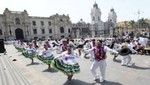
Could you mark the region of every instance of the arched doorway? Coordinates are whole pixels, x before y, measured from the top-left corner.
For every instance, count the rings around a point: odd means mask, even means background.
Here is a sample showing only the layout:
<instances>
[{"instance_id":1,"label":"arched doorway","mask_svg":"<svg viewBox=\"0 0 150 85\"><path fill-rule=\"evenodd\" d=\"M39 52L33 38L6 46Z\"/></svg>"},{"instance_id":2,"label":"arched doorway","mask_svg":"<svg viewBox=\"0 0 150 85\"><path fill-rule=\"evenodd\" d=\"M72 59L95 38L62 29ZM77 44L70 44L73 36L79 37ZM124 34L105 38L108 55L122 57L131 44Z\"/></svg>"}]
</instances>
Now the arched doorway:
<instances>
[{"instance_id":1,"label":"arched doorway","mask_svg":"<svg viewBox=\"0 0 150 85\"><path fill-rule=\"evenodd\" d=\"M24 39L23 30L19 28L18 27L15 31L16 39L19 40Z\"/></svg>"}]
</instances>

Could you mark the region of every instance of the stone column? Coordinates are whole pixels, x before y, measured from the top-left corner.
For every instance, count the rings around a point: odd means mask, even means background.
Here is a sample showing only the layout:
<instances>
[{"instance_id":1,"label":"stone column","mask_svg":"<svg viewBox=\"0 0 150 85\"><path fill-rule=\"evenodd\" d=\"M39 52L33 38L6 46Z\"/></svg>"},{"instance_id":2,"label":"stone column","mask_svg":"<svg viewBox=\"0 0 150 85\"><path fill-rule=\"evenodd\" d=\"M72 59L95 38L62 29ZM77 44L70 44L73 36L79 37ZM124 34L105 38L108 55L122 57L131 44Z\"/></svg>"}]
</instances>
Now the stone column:
<instances>
[{"instance_id":1,"label":"stone column","mask_svg":"<svg viewBox=\"0 0 150 85\"><path fill-rule=\"evenodd\" d=\"M10 37L9 26L8 24L6 27L6 38L8 41Z\"/></svg>"},{"instance_id":2,"label":"stone column","mask_svg":"<svg viewBox=\"0 0 150 85\"><path fill-rule=\"evenodd\" d=\"M31 31L29 31L29 26L26 27L27 31L26 29L27 37L28 41L31 35Z\"/></svg>"},{"instance_id":3,"label":"stone column","mask_svg":"<svg viewBox=\"0 0 150 85\"><path fill-rule=\"evenodd\" d=\"M110 27L110 37L113 37L113 29L114 28Z\"/></svg>"},{"instance_id":4,"label":"stone column","mask_svg":"<svg viewBox=\"0 0 150 85\"><path fill-rule=\"evenodd\" d=\"M9 35L9 39L13 39L14 38L13 35L13 30L11 25L8 26Z\"/></svg>"},{"instance_id":5,"label":"stone column","mask_svg":"<svg viewBox=\"0 0 150 85\"><path fill-rule=\"evenodd\" d=\"M92 28L91 33L91 37L93 37L94 39L95 35L95 31L94 24L90 27Z\"/></svg>"},{"instance_id":6,"label":"stone column","mask_svg":"<svg viewBox=\"0 0 150 85\"><path fill-rule=\"evenodd\" d=\"M94 39L95 35L95 30L92 30L92 36Z\"/></svg>"},{"instance_id":7,"label":"stone column","mask_svg":"<svg viewBox=\"0 0 150 85\"><path fill-rule=\"evenodd\" d=\"M79 38L80 37L80 33L78 28L76 31L76 37Z\"/></svg>"}]
</instances>

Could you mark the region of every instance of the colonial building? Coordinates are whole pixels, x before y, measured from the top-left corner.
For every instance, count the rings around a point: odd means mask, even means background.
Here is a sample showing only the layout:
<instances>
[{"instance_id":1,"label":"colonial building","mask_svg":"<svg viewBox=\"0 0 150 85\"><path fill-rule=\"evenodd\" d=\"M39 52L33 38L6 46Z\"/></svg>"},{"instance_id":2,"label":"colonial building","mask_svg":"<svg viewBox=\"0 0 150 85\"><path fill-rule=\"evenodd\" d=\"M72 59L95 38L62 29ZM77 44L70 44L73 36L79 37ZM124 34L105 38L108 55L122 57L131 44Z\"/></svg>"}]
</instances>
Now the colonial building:
<instances>
[{"instance_id":1,"label":"colonial building","mask_svg":"<svg viewBox=\"0 0 150 85\"><path fill-rule=\"evenodd\" d=\"M110 11L108 15L108 19L104 24L105 29L104 27L105 31L104 32L106 33L103 33L107 35L106 36L112 37L118 35L118 31L117 22L117 16L113 8L111 9L110 10Z\"/></svg>"},{"instance_id":2,"label":"colonial building","mask_svg":"<svg viewBox=\"0 0 150 85\"><path fill-rule=\"evenodd\" d=\"M91 23L87 23L83 21L82 22L82 18L78 23L73 23L72 26L73 37L77 38L88 37L112 37L116 35L117 35L117 16L113 8L109 10L111 11L108 14L108 18L106 22L103 22L101 19L101 13L102 15L100 8L99 8L97 3L96 2L93 6L93 8L91 10Z\"/></svg>"},{"instance_id":3,"label":"colonial building","mask_svg":"<svg viewBox=\"0 0 150 85\"><path fill-rule=\"evenodd\" d=\"M71 27L72 25L70 19L68 15L60 15L56 14L49 17L37 17L29 16L26 10L22 11L10 11L7 7L4 11L4 13L0 15L0 38L3 39L7 40L18 39L28 39L28 40L36 38L47 38L45 39L52 38L56 39L63 37L67 37L71 36Z\"/></svg>"},{"instance_id":4,"label":"colonial building","mask_svg":"<svg viewBox=\"0 0 150 85\"><path fill-rule=\"evenodd\" d=\"M117 16L113 8L111 9L108 15L108 20L105 22L104 23L101 19L101 13L102 15L100 8L99 8L97 3L95 1L95 5L94 3L92 10L91 8L91 27L92 37L108 36L113 37L115 35L117 27Z\"/></svg>"},{"instance_id":5,"label":"colonial building","mask_svg":"<svg viewBox=\"0 0 150 85\"><path fill-rule=\"evenodd\" d=\"M101 13L102 15L100 8L99 8L97 3L96 2L93 6L93 8L91 10L91 27L92 37L99 37L99 36L104 34L104 23L105 22L101 21Z\"/></svg>"},{"instance_id":6,"label":"colonial building","mask_svg":"<svg viewBox=\"0 0 150 85\"><path fill-rule=\"evenodd\" d=\"M72 37L75 38L81 38L90 37L91 33L90 30L91 26L90 28L90 23L88 23L84 22L82 19L77 23L73 23L72 26Z\"/></svg>"},{"instance_id":7,"label":"colonial building","mask_svg":"<svg viewBox=\"0 0 150 85\"><path fill-rule=\"evenodd\" d=\"M7 8L4 10L3 14L0 14L0 39L10 40L19 39L23 39L28 40L37 38L46 39L52 38L54 39L58 39L64 37L80 38L93 37L98 37L102 36L103 37L107 36L112 37L118 32L116 31L117 25L117 16L114 10L115 9L111 9L108 15L108 20L105 22L104 23L101 19L101 13L102 15L100 8L99 8L97 3L96 2L93 6L93 7L91 10L91 23L87 23L85 22L81 19L79 22L75 23L72 24L71 20L70 22L70 18L69 15L60 15L56 14L49 17L39 17L29 16L28 12L26 10L22 11L12 11Z\"/></svg>"}]
</instances>

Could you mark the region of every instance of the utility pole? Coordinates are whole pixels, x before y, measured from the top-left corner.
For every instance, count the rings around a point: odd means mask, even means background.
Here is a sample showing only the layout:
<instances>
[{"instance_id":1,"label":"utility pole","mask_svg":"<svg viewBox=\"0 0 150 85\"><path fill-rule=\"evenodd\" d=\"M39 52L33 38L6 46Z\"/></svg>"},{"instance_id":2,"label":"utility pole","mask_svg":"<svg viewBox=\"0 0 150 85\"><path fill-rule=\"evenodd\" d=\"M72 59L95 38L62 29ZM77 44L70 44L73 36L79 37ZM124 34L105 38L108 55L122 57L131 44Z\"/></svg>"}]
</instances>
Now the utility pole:
<instances>
[{"instance_id":1,"label":"utility pole","mask_svg":"<svg viewBox=\"0 0 150 85\"><path fill-rule=\"evenodd\" d=\"M138 31L140 29L139 18L140 14L140 10L138 8L137 16L138 14L138 21L137 19L138 23Z\"/></svg>"},{"instance_id":2,"label":"utility pole","mask_svg":"<svg viewBox=\"0 0 150 85\"><path fill-rule=\"evenodd\" d=\"M138 17L138 21L137 19L138 25L138 31L140 28L140 22L139 24L140 15L141 13L145 13L143 12L138 9L137 13Z\"/></svg>"}]
</instances>

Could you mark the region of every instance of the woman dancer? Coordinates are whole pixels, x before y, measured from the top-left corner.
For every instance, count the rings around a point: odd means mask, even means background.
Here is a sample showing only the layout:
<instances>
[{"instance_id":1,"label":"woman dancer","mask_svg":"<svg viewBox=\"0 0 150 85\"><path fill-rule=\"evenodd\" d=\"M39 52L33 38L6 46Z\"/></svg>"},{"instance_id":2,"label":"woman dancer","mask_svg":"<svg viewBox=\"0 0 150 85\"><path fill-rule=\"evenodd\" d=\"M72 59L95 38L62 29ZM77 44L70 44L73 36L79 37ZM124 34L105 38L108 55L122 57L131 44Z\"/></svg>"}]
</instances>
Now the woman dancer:
<instances>
[{"instance_id":1,"label":"woman dancer","mask_svg":"<svg viewBox=\"0 0 150 85\"><path fill-rule=\"evenodd\" d=\"M63 42L61 46L60 51L61 53L67 50L67 41L65 40L63 40Z\"/></svg>"},{"instance_id":2,"label":"woman dancer","mask_svg":"<svg viewBox=\"0 0 150 85\"><path fill-rule=\"evenodd\" d=\"M36 57L44 63L48 64L48 69L52 68L51 67L51 61L52 61L54 57L53 58L53 53L52 55L50 48L49 50L47 45L44 45L45 51L43 51L42 55L39 55Z\"/></svg>"},{"instance_id":3,"label":"woman dancer","mask_svg":"<svg viewBox=\"0 0 150 85\"><path fill-rule=\"evenodd\" d=\"M18 52L22 52L25 51L25 46L24 42L20 40L20 42L19 40L17 45L16 46L17 51L18 49Z\"/></svg>"},{"instance_id":4,"label":"woman dancer","mask_svg":"<svg viewBox=\"0 0 150 85\"><path fill-rule=\"evenodd\" d=\"M33 47L32 44L29 44L29 47L26 49L27 50L21 53L27 58L30 58L32 60L31 63L33 63L33 59L35 57L36 51Z\"/></svg>"},{"instance_id":5,"label":"woman dancer","mask_svg":"<svg viewBox=\"0 0 150 85\"><path fill-rule=\"evenodd\" d=\"M64 52L58 56L54 59L53 66L57 69L61 71L68 76L68 80L70 81L75 73L79 73L80 71L79 65L76 60L77 56L77 55L73 50L72 45L67 45L67 51ZM57 58L62 57L59 59Z\"/></svg>"}]
</instances>

